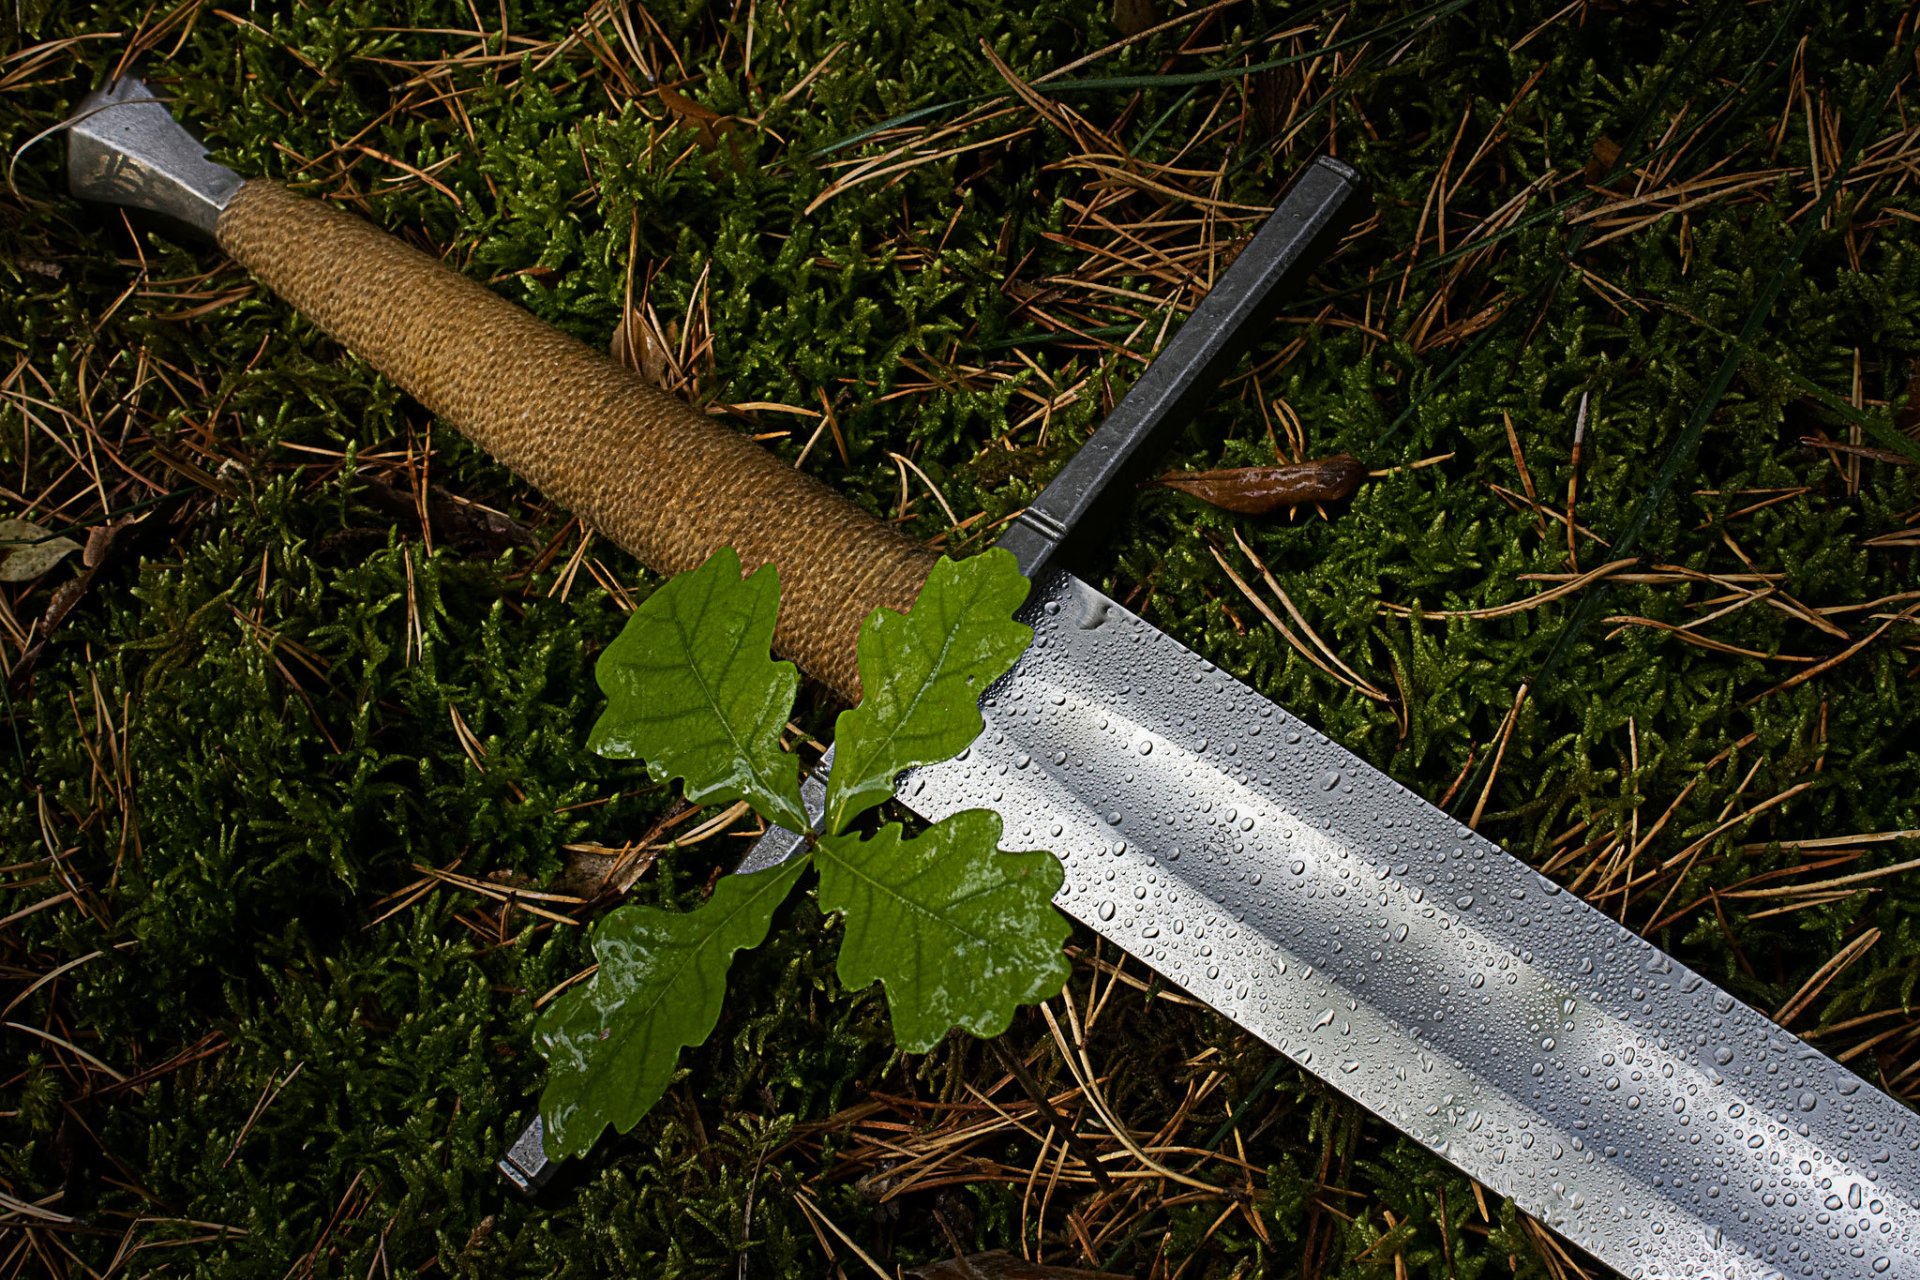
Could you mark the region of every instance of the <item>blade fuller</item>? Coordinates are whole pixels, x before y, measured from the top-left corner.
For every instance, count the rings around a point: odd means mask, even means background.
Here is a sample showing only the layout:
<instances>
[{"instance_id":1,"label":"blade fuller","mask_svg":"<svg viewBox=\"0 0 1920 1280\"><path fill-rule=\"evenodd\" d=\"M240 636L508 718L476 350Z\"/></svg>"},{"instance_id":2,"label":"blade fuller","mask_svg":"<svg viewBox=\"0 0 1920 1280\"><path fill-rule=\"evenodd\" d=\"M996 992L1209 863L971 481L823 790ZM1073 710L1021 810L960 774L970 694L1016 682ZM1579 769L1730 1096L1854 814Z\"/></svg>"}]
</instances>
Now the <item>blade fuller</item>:
<instances>
[{"instance_id":1,"label":"blade fuller","mask_svg":"<svg viewBox=\"0 0 1920 1280\"><path fill-rule=\"evenodd\" d=\"M1042 583L1022 616L1037 630L1033 647L983 701L987 729L964 757L904 778L900 797L930 820L976 805L998 809L1008 822L1008 848L1050 848L1068 866L1061 907L1337 1088L1631 1277L1920 1276L1920 1122L1904 1107L1069 574Z\"/></svg>"}]
</instances>

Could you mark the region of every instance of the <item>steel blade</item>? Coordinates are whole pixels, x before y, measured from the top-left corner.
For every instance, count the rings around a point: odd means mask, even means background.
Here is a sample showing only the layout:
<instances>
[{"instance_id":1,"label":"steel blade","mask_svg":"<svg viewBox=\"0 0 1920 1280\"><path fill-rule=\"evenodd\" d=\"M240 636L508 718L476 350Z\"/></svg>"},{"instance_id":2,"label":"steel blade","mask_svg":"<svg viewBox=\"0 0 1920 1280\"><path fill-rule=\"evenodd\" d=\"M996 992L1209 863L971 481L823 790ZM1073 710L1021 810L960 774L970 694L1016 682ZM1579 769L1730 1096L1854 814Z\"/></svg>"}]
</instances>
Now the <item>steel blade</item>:
<instances>
[{"instance_id":1,"label":"steel blade","mask_svg":"<svg viewBox=\"0 0 1920 1280\"><path fill-rule=\"evenodd\" d=\"M982 805L1004 815L1008 849L1047 848L1068 869L1059 904L1085 924L1624 1274L1648 1280L1920 1276L1920 1117L1070 574L1055 572L1037 587L1022 615L1036 630L1033 646L981 702L987 727L963 757L904 777L899 796L927 819Z\"/></svg>"}]
</instances>

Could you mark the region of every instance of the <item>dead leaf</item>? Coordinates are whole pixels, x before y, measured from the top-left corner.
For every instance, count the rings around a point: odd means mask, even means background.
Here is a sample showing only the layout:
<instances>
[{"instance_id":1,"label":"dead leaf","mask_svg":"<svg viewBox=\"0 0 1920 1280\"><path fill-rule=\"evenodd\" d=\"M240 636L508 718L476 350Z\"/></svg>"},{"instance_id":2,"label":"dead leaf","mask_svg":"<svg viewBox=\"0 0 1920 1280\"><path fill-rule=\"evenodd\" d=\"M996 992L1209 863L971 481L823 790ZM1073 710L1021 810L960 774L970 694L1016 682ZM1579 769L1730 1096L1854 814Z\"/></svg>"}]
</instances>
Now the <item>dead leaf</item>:
<instances>
[{"instance_id":1,"label":"dead leaf","mask_svg":"<svg viewBox=\"0 0 1920 1280\"><path fill-rule=\"evenodd\" d=\"M1247 78L1248 128L1239 146L1243 153L1251 156L1279 138L1291 119L1290 110L1298 90L1300 73L1295 66L1270 67Z\"/></svg>"},{"instance_id":2,"label":"dead leaf","mask_svg":"<svg viewBox=\"0 0 1920 1280\"><path fill-rule=\"evenodd\" d=\"M695 131L701 148L709 150L716 146L720 135L732 129L732 119L705 106L669 87L659 86L656 91L661 101L675 117L679 124Z\"/></svg>"},{"instance_id":3,"label":"dead leaf","mask_svg":"<svg viewBox=\"0 0 1920 1280\"><path fill-rule=\"evenodd\" d=\"M610 352L615 362L636 370L655 385L671 390L668 353L660 338L642 316L631 313L617 324L610 343Z\"/></svg>"},{"instance_id":4,"label":"dead leaf","mask_svg":"<svg viewBox=\"0 0 1920 1280\"><path fill-rule=\"evenodd\" d=\"M1267 515L1280 509L1341 500L1352 495L1366 475L1366 468L1351 455L1344 453L1302 463L1195 472L1169 473L1147 483L1180 491L1217 507L1240 514Z\"/></svg>"},{"instance_id":5,"label":"dead leaf","mask_svg":"<svg viewBox=\"0 0 1920 1280\"><path fill-rule=\"evenodd\" d=\"M1594 185L1603 181L1609 174L1622 155L1622 146L1603 133L1593 145L1589 159L1584 167L1584 175L1589 185Z\"/></svg>"},{"instance_id":6,"label":"dead leaf","mask_svg":"<svg viewBox=\"0 0 1920 1280\"><path fill-rule=\"evenodd\" d=\"M120 517L89 529L82 554L82 565L91 570L100 567L111 553L116 543L123 533L146 520L148 515L144 514Z\"/></svg>"},{"instance_id":7,"label":"dead leaf","mask_svg":"<svg viewBox=\"0 0 1920 1280\"><path fill-rule=\"evenodd\" d=\"M15 583L32 581L44 575L68 555L83 549L80 544L68 538L51 536L51 531L30 521L15 519L0 520L0 549L11 549L4 560L0 562L0 582Z\"/></svg>"}]
</instances>

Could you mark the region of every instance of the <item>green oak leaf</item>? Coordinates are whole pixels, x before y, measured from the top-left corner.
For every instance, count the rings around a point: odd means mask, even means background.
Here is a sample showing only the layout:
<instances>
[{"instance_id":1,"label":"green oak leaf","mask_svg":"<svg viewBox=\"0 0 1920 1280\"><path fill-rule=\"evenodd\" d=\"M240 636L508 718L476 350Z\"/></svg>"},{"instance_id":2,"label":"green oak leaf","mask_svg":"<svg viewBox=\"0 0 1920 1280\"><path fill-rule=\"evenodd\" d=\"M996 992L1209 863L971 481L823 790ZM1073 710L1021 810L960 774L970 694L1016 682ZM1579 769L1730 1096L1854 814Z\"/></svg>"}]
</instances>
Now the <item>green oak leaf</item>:
<instances>
[{"instance_id":1,"label":"green oak leaf","mask_svg":"<svg viewBox=\"0 0 1920 1280\"><path fill-rule=\"evenodd\" d=\"M837 717L836 754L829 779L825 831L839 833L857 815L890 797L896 777L907 768L953 758L979 735L983 722L976 703L990 683L1010 668L1032 639L1032 629L1010 617L1025 599L1030 585L1010 553L996 548L959 562L940 558L907 615L879 608L864 622L858 644L858 663L865 696L861 703Z\"/></svg>"},{"instance_id":2,"label":"green oak leaf","mask_svg":"<svg viewBox=\"0 0 1920 1280\"><path fill-rule=\"evenodd\" d=\"M911 1052L929 1052L953 1025L985 1038L1005 1032L1017 1005L1041 1001L1062 989L1070 970L1062 949L1071 926L1051 904L1065 870L1051 853L1000 853L1001 819L990 810L967 810L952 815L915 836L904 838L899 824L889 824L866 841L852 835L825 836L815 848L821 908L843 915L845 926L837 967L840 980L850 991L879 980L884 984L897 1045Z\"/></svg>"},{"instance_id":3,"label":"green oak leaf","mask_svg":"<svg viewBox=\"0 0 1920 1280\"><path fill-rule=\"evenodd\" d=\"M589 747L603 756L642 759L657 780L683 779L686 799L694 805L745 799L762 818L803 832L809 826L801 799L797 759L782 749L779 736L793 705L798 677L794 665L769 657L779 595L777 572L769 563L744 580L736 551L722 547L699 568L670 579L643 602L596 664L596 678L610 702L591 732Z\"/></svg>"},{"instance_id":4,"label":"green oak leaf","mask_svg":"<svg viewBox=\"0 0 1920 1280\"><path fill-rule=\"evenodd\" d=\"M808 864L804 857L758 872L721 878L708 902L687 913L628 905L609 913L595 931L593 947L600 966L588 983L564 994L539 1018L535 1041L549 1061L549 1076L541 1101L547 1151L561 1157L585 1153L608 1125L625 1133L653 1106L671 1082L681 1047L702 1043L716 1026L732 956L763 942L774 914Z\"/></svg>"}]
</instances>

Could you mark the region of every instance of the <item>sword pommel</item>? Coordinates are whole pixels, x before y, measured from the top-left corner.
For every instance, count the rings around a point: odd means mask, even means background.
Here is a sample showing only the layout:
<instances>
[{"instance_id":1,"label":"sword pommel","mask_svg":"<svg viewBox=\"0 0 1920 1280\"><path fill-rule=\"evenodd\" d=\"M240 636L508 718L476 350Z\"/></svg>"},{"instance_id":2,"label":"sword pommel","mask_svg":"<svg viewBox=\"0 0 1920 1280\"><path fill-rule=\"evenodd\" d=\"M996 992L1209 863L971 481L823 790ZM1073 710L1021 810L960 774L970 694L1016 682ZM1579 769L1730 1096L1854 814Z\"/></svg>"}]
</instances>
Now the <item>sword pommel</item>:
<instances>
[{"instance_id":1,"label":"sword pommel","mask_svg":"<svg viewBox=\"0 0 1920 1280\"><path fill-rule=\"evenodd\" d=\"M92 92L79 104L67 129L68 188L76 198L138 209L211 239L220 213L244 183L237 173L208 159L205 146L174 119L165 105L137 77L123 76Z\"/></svg>"}]
</instances>

